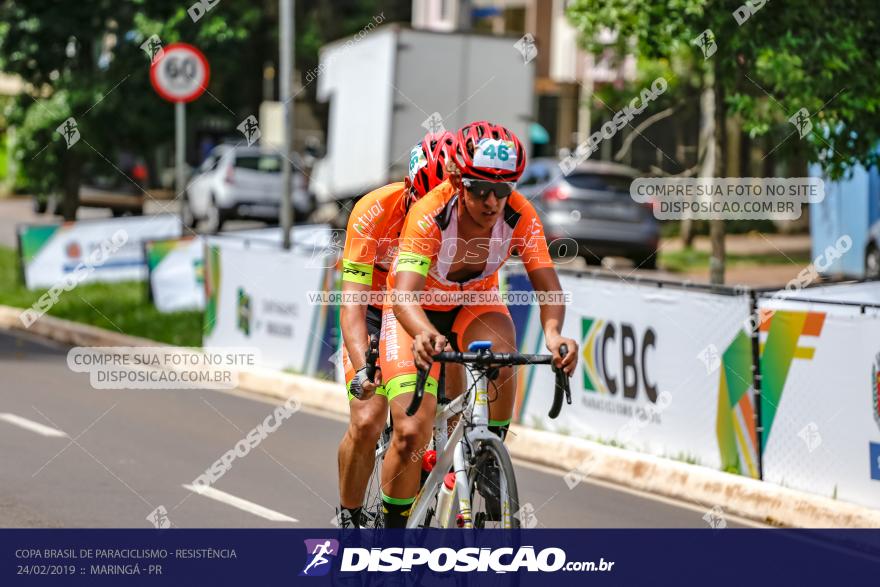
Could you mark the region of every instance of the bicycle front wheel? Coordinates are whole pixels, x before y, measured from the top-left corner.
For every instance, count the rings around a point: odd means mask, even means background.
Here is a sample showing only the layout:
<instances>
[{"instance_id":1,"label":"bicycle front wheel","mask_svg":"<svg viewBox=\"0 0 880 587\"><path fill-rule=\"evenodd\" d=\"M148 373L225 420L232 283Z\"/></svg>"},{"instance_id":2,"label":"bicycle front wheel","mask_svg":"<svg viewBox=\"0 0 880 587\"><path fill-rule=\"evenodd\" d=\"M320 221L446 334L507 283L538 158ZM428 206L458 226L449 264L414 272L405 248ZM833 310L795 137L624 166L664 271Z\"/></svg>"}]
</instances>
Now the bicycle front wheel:
<instances>
[{"instance_id":1,"label":"bicycle front wheel","mask_svg":"<svg viewBox=\"0 0 880 587\"><path fill-rule=\"evenodd\" d=\"M471 482L471 517L474 528L520 528L518 491L513 467L508 451L500 438L492 438L481 441L475 452L469 477Z\"/></svg>"}]
</instances>

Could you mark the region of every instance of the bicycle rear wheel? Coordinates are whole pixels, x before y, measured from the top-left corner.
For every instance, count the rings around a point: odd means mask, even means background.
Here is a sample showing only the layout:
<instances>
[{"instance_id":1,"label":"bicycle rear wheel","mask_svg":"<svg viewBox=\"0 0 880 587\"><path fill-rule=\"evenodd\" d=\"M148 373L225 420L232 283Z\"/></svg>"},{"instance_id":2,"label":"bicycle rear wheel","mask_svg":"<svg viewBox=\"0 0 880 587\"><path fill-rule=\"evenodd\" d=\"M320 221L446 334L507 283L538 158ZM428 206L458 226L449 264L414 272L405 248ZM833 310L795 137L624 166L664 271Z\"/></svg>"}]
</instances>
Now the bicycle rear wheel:
<instances>
[{"instance_id":1,"label":"bicycle rear wheel","mask_svg":"<svg viewBox=\"0 0 880 587\"><path fill-rule=\"evenodd\" d=\"M381 473L385 454L390 442L392 428L390 424L385 427L378 441L377 445L374 468L366 488L362 511L362 528L378 528L383 527L384 521L382 510L381 487Z\"/></svg>"},{"instance_id":2,"label":"bicycle rear wheel","mask_svg":"<svg viewBox=\"0 0 880 587\"><path fill-rule=\"evenodd\" d=\"M469 476L471 483L471 516L475 528L520 528L520 521L515 514L519 511L518 491L513 466L506 448L501 439L495 437L481 441L472 460L472 466Z\"/></svg>"}]
</instances>

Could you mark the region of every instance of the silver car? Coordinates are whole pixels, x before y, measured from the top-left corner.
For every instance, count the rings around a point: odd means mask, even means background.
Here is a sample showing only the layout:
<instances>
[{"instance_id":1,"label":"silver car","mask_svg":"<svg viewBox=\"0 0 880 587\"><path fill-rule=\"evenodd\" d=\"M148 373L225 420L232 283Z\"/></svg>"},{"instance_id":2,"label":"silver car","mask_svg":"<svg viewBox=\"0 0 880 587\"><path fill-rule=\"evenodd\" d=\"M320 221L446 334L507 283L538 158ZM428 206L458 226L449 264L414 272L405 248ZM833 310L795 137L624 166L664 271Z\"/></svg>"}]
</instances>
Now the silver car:
<instances>
[{"instance_id":1,"label":"silver car","mask_svg":"<svg viewBox=\"0 0 880 587\"><path fill-rule=\"evenodd\" d=\"M278 222L282 190L282 157L276 152L253 147L240 147L221 145L215 148L195 172L188 185L182 207L182 219L187 226L194 227L198 220L206 221L205 231L218 232L227 219L247 219L262 220L272 223ZM299 171L300 165L294 165L292 172L292 201L295 220L302 221L314 210L314 197L308 192L303 174Z\"/></svg>"},{"instance_id":2,"label":"silver car","mask_svg":"<svg viewBox=\"0 0 880 587\"><path fill-rule=\"evenodd\" d=\"M865 278L875 280L880 279L880 220L873 224L869 231L868 243L865 253Z\"/></svg>"},{"instance_id":3,"label":"silver car","mask_svg":"<svg viewBox=\"0 0 880 587\"><path fill-rule=\"evenodd\" d=\"M598 161L585 161L567 175L563 174L556 159L548 158L536 158L528 164L517 185L517 190L530 199L541 217L552 254L573 256L571 251L562 251L560 245L553 243L559 239L571 239L577 243L577 253L589 263L599 263L606 255L630 258L637 268L656 269L656 256L660 235L660 227L650 205L635 202L630 195L630 183L641 175L638 170L623 165Z\"/></svg>"}]
</instances>

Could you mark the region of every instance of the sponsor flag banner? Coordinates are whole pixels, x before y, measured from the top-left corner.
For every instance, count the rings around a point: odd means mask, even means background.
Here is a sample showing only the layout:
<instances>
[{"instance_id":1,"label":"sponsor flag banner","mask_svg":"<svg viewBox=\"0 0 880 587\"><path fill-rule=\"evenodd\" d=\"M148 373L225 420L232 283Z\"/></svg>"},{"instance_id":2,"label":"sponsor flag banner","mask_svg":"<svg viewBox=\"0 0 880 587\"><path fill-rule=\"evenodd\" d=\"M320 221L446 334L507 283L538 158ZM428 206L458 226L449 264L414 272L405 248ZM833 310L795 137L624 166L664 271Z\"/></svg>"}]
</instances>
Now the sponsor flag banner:
<instances>
[{"instance_id":1,"label":"sponsor flag banner","mask_svg":"<svg viewBox=\"0 0 880 587\"><path fill-rule=\"evenodd\" d=\"M764 480L784 486L870 507L880 508L880 375L880 308L766 298L758 301L762 317L760 328L760 366L762 377L761 409L764 433L763 442Z\"/></svg>"},{"instance_id":2,"label":"sponsor flag banner","mask_svg":"<svg viewBox=\"0 0 880 587\"><path fill-rule=\"evenodd\" d=\"M148 274L143 245L146 240L175 238L181 235L180 220L174 215L150 216L79 221L47 226L19 225L17 229L20 255L26 287L30 289L49 288L75 273L82 277L83 282L134 280L144 280ZM105 255L95 255L111 239L124 244ZM101 262L90 262L94 258L99 258Z\"/></svg>"},{"instance_id":3,"label":"sponsor flag banner","mask_svg":"<svg viewBox=\"0 0 880 587\"><path fill-rule=\"evenodd\" d=\"M228 231L215 236L188 236L177 239L146 242L151 293L154 305L162 312L203 309L205 304L204 295L204 240L223 243L228 247L255 248L276 250L281 248L282 233L279 227ZM293 230L293 246L295 250L308 254L328 248L331 244L333 233L328 225L300 225Z\"/></svg>"},{"instance_id":4,"label":"sponsor flag banner","mask_svg":"<svg viewBox=\"0 0 880 587\"><path fill-rule=\"evenodd\" d=\"M172 239L149 241L144 244L149 274L150 289L153 303L160 312L171 312L189 310L201 310L204 306L204 269L203 252L204 244L202 238L197 236L190 236L177 239Z\"/></svg>"},{"instance_id":5,"label":"sponsor flag banner","mask_svg":"<svg viewBox=\"0 0 880 587\"><path fill-rule=\"evenodd\" d=\"M751 307L748 295L739 292L717 293L695 288L660 286L654 283L561 274L562 289L571 293L563 334L580 342L579 366L571 381L573 404L565 405L555 421L547 417L554 391L553 374L549 368L531 367L519 369L517 420L524 425L585 438L757 478L759 474L752 367L752 341L746 329ZM515 315L521 352L547 353L537 308L526 309Z\"/></svg>"}]
</instances>

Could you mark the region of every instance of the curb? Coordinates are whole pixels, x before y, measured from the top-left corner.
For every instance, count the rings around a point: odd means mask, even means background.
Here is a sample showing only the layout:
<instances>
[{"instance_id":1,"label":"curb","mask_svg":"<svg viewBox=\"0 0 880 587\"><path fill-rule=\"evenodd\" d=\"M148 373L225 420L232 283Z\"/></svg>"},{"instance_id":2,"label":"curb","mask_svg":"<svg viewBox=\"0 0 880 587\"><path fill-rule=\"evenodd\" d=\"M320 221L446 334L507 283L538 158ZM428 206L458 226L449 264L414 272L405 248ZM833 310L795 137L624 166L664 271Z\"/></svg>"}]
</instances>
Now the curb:
<instances>
[{"instance_id":1,"label":"curb","mask_svg":"<svg viewBox=\"0 0 880 587\"><path fill-rule=\"evenodd\" d=\"M811 528L880 528L880 511L736 475L600 444L591 441L513 425L507 441L512 457L567 472L560 483L572 489L588 478L594 478L649 493L705 506L708 510L718 506L724 512L771 525ZM283 400L294 398L310 409L348 416L348 402L341 385L304 376L259 368L239 371L239 388ZM18 318L20 309L0 305L0 328L23 331L74 346L169 346L151 340L122 334L49 316L44 316L26 330Z\"/></svg>"}]
</instances>

